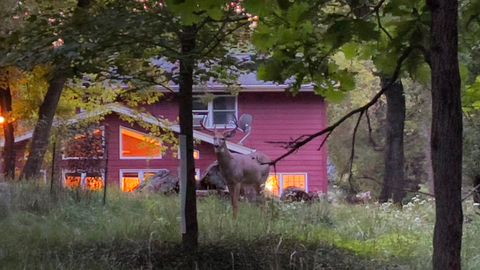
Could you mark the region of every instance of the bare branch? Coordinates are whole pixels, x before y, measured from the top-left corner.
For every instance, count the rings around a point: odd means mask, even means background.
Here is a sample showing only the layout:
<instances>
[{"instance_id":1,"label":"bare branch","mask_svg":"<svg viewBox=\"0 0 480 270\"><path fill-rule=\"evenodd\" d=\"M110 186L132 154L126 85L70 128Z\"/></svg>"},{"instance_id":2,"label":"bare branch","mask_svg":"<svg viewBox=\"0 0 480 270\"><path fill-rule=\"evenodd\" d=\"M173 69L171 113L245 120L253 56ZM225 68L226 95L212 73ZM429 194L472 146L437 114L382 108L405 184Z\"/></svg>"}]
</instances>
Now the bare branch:
<instances>
[{"instance_id":1,"label":"bare branch","mask_svg":"<svg viewBox=\"0 0 480 270\"><path fill-rule=\"evenodd\" d=\"M475 192L479 192L480 190L480 184L478 185L476 185L463 199L462 197L462 202L463 202L475 193Z\"/></svg>"},{"instance_id":2,"label":"bare branch","mask_svg":"<svg viewBox=\"0 0 480 270\"><path fill-rule=\"evenodd\" d=\"M207 49L207 51L201 55L204 56L209 54L214 50L215 50L222 41L224 41L225 38L237 30L251 23L247 21L247 22L240 23L228 31L226 31L223 35L219 37L218 35L214 38L212 42L205 46L199 51L200 53L205 49ZM214 44L209 48L207 48L211 45L209 44ZM221 30L219 30L219 33L221 33Z\"/></svg>"},{"instance_id":3,"label":"bare branch","mask_svg":"<svg viewBox=\"0 0 480 270\"><path fill-rule=\"evenodd\" d=\"M394 40L393 39L393 38L389 32L384 28L381 22L381 20L379 12L379 8L375 9L375 12L377 20L378 27L386 34L390 41ZM382 3L383 0L380 2Z\"/></svg>"},{"instance_id":4,"label":"bare branch","mask_svg":"<svg viewBox=\"0 0 480 270\"><path fill-rule=\"evenodd\" d=\"M324 145L327 141L331 134L332 134L333 130L329 132L328 132L324 138L323 138L322 142L317 150L320 150Z\"/></svg>"},{"instance_id":5,"label":"bare branch","mask_svg":"<svg viewBox=\"0 0 480 270\"><path fill-rule=\"evenodd\" d=\"M355 148L356 136L358 129L360 123L362 118L365 111L361 111L358 118L355 126L353 132L352 136L351 151L349 162L349 175L348 180L350 188L350 193L354 194L356 191L353 185L352 178L353 180L353 173L352 168L353 170L353 164L355 156Z\"/></svg>"},{"instance_id":6,"label":"bare branch","mask_svg":"<svg viewBox=\"0 0 480 270\"><path fill-rule=\"evenodd\" d=\"M290 155L311 141L318 137L333 131L340 125L355 114L362 113L368 109L376 103L380 98L393 84L398 78L400 74L401 68L403 63L414 49L419 49L415 47L407 47L397 61L396 67L394 72L388 84L387 84L366 104L358 108L351 111L345 115L333 124L324 129L305 138L300 140L296 140L296 142L289 151L280 156L267 164L273 165L277 163Z\"/></svg>"},{"instance_id":7,"label":"bare branch","mask_svg":"<svg viewBox=\"0 0 480 270\"><path fill-rule=\"evenodd\" d=\"M366 115L368 129L369 137L369 142L371 143L374 148L374 150L378 150L378 145L373 138L373 133L372 135L373 130L371 124L371 122L368 109L365 112L365 117Z\"/></svg>"}]
</instances>

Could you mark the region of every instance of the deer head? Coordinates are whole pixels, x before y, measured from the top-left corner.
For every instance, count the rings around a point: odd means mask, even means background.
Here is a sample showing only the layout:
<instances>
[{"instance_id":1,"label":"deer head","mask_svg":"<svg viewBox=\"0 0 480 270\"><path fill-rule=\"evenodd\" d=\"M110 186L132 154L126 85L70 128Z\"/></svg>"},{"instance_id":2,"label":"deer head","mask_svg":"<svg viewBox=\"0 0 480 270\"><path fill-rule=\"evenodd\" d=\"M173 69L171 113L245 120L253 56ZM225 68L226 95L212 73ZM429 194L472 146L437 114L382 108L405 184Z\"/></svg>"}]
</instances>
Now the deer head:
<instances>
[{"instance_id":1,"label":"deer head","mask_svg":"<svg viewBox=\"0 0 480 270\"><path fill-rule=\"evenodd\" d=\"M213 130L205 127L204 125L205 119L201 124L202 128L209 131L213 132L213 141L214 149L215 153L221 153L227 151L228 151L226 144L227 140L233 137L235 134L238 127L238 123L236 119L236 117L234 117L234 121L235 127L232 129L226 130L222 132L216 130L216 126Z\"/></svg>"}]
</instances>

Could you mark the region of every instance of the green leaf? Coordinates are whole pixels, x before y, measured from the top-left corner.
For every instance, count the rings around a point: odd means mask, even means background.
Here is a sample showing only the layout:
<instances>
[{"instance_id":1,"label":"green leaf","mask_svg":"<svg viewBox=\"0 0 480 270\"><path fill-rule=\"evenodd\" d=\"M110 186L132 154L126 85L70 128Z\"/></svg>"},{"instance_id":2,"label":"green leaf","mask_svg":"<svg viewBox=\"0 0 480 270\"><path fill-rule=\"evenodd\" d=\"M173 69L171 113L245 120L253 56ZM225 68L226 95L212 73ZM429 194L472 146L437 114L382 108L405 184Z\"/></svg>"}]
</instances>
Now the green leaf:
<instances>
[{"instance_id":1,"label":"green leaf","mask_svg":"<svg viewBox=\"0 0 480 270\"><path fill-rule=\"evenodd\" d=\"M464 88L467 81L469 77L469 70L465 63L459 63L459 68L462 85L462 88Z\"/></svg>"},{"instance_id":2,"label":"green leaf","mask_svg":"<svg viewBox=\"0 0 480 270\"><path fill-rule=\"evenodd\" d=\"M215 20L221 20L223 18L224 14L224 12L221 8L217 7L218 8L213 8L207 9L207 13L209 16L210 17Z\"/></svg>"},{"instance_id":3,"label":"green leaf","mask_svg":"<svg viewBox=\"0 0 480 270\"><path fill-rule=\"evenodd\" d=\"M309 9L309 4L300 2L296 2L288 9L286 18L288 22L294 25L301 21L305 20L305 14Z\"/></svg>"},{"instance_id":4,"label":"green leaf","mask_svg":"<svg viewBox=\"0 0 480 270\"><path fill-rule=\"evenodd\" d=\"M379 70L384 74L390 75L393 74L396 67L396 56L393 56L389 54L381 54L376 56L373 60L374 60L374 63L378 70Z\"/></svg>"},{"instance_id":5,"label":"green leaf","mask_svg":"<svg viewBox=\"0 0 480 270\"><path fill-rule=\"evenodd\" d=\"M340 50L342 51L344 55L347 60L352 60L357 54L358 46L359 48L358 44L354 43L345 43Z\"/></svg>"}]
</instances>

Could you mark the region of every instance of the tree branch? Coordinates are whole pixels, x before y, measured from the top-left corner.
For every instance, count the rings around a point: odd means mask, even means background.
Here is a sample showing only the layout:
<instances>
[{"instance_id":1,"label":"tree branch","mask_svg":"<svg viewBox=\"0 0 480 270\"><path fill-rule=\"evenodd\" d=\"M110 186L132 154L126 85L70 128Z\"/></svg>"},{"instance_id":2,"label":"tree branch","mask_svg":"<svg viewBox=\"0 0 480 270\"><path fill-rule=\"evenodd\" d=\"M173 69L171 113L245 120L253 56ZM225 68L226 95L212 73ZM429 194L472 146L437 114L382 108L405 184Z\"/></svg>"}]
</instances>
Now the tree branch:
<instances>
[{"instance_id":1,"label":"tree branch","mask_svg":"<svg viewBox=\"0 0 480 270\"><path fill-rule=\"evenodd\" d=\"M371 123L370 117L369 115L368 108L365 112L365 117L366 115L368 129L369 137L369 141L372 145L374 148L374 150L378 151L378 145L373 138L373 133L372 135L373 129Z\"/></svg>"},{"instance_id":2,"label":"tree branch","mask_svg":"<svg viewBox=\"0 0 480 270\"><path fill-rule=\"evenodd\" d=\"M224 39L224 38L228 36L237 30L249 24L250 22L247 21L239 24L223 34L221 37L216 36L214 39L214 41L205 46L199 51L200 53L205 49L207 49L207 51L201 55L201 57L205 56L209 54L218 47L218 46ZM211 46L208 50L207 48L213 43L212 48ZM221 33L221 30L218 32Z\"/></svg>"},{"instance_id":3,"label":"tree branch","mask_svg":"<svg viewBox=\"0 0 480 270\"><path fill-rule=\"evenodd\" d=\"M340 125L355 114L362 113L368 109L376 103L384 93L384 92L388 90L398 78L400 74L402 65L403 63L414 49L419 49L415 47L407 47L397 61L396 67L394 72L388 84L387 84L365 105L351 111L345 115L333 124L324 129L305 138L300 140L296 140L291 149L282 155L275 159L270 162L264 164L274 165L280 161L284 159L314 139L318 137L333 131Z\"/></svg>"},{"instance_id":4,"label":"tree branch","mask_svg":"<svg viewBox=\"0 0 480 270\"><path fill-rule=\"evenodd\" d=\"M463 198L462 197L462 202L463 202L471 196L476 192L478 192L480 188L480 184L476 186Z\"/></svg>"},{"instance_id":5,"label":"tree branch","mask_svg":"<svg viewBox=\"0 0 480 270\"><path fill-rule=\"evenodd\" d=\"M353 170L353 164L355 156L355 144L357 131L362 118L365 111L361 111L358 118L355 126L353 132L352 136L351 151L349 162L349 175L348 180L350 188L350 193L355 195L356 191L356 190L353 185L352 178L353 180L353 173L352 168Z\"/></svg>"},{"instance_id":6,"label":"tree branch","mask_svg":"<svg viewBox=\"0 0 480 270\"><path fill-rule=\"evenodd\" d=\"M386 34L390 41L394 40L393 39L393 38L389 32L384 28L381 22L379 11L379 8L378 8L374 10L376 11L375 12L377 20L378 27ZM384 0L383 0L380 3L384 4L383 3Z\"/></svg>"}]
</instances>

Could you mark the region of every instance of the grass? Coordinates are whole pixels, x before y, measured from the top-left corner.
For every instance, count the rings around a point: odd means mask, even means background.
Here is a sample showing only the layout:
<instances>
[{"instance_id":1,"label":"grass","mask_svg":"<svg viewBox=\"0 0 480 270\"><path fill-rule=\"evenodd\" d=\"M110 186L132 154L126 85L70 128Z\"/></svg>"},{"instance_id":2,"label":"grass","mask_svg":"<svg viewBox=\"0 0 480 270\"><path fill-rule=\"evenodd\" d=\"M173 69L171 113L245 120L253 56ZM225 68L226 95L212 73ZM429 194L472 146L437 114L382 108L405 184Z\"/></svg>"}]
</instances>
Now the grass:
<instances>
[{"instance_id":1,"label":"grass","mask_svg":"<svg viewBox=\"0 0 480 270\"><path fill-rule=\"evenodd\" d=\"M212 197L199 199L198 209L200 246L198 252L185 251L180 247L179 204L178 197L172 196L109 193L107 206L102 206L100 194L93 193L57 192L52 197L47 189L30 185L16 185L0 194L0 269L128 269L133 268L182 269L430 269L431 244L433 225L433 202L417 199L400 210L389 204L349 205L322 202L311 204L282 204L271 200L261 207L245 203L241 205L238 221L232 221L230 207L227 201ZM480 269L480 248L477 241L480 230L480 216L475 214L472 206L466 205L465 210L468 220L464 228L463 269Z\"/></svg>"}]
</instances>

